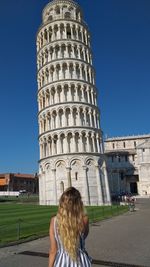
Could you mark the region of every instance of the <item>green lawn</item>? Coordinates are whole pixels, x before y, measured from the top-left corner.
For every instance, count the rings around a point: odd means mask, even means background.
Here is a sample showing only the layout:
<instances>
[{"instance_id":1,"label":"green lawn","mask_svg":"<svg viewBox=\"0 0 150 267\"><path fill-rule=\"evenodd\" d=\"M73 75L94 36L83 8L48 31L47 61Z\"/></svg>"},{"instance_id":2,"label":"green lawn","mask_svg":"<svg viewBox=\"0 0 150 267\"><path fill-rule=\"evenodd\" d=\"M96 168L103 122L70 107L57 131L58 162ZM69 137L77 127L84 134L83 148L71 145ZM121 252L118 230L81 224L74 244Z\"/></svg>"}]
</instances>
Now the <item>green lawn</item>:
<instances>
[{"instance_id":1,"label":"green lawn","mask_svg":"<svg viewBox=\"0 0 150 267\"><path fill-rule=\"evenodd\" d=\"M57 206L40 206L36 204L27 204L19 202L17 203L4 202L0 202L0 246L1 246L7 243L24 239L30 239L46 235L48 234L50 218L57 213ZM127 211L127 207L121 206L105 206L101 207L97 206L95 207L86 207L87 212L91 222L100 220L114 216L122 213Z\"/></svg>"}]
</instances>

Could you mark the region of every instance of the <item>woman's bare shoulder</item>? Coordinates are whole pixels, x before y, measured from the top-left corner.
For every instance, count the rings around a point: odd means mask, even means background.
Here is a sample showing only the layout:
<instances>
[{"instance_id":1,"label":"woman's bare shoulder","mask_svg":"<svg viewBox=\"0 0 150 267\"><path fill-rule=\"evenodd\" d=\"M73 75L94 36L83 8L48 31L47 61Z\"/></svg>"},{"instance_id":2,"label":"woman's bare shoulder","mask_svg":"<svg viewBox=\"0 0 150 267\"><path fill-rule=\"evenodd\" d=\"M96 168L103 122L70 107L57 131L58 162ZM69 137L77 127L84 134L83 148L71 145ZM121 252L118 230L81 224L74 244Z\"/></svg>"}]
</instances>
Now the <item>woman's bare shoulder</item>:
<instances>
[{"instance_id":1,"label":"woman's bare shoulder","mask_svg":"<svg viewBox=\"0 0 150 267\"><path fill-rule=\"evenodd\" d=\"M56 215L52 217L51 217L50 221L54 222L55 218L56 220Z\"/></svg>"},{"instance_id":2,"label":"woman's bare shoulder","mask_svg":"<svg viewBox=\"0 0 150 267\"><path fill-rule=\"evenodd\" d=\"M50 228L52 228L53 230L54 226L54 223L56 219L56 216L52 216L54 217L51 217L50 222Z\"/></svg>"},{"instance_id":3,"label":"woman's bare shoulder","mask_svg":"<svg viewBox=\"0 0 150 267\"><path fill-rule=\"evenodd\" d=\"M83 224L84 224L83 228L84 238L86 238L89 232L89 220L88 215L84 215L83 220Z\"/></svg>"},{"instance_id":4,"label":"woman's bare shoulder","mask_svg":"<svg viewBox=\"0 0 150 267\"><path fill-rule=\"evenodd\" d=\"M83 222L86 223L84 224L89 223L89 219L87 214L86 213L83 217Z\"/></svg>"},{"instance_id":5,"label":"woman's bare shoulder","mask_svg":"<svg viewBox=\"0 0 150 267\"><path fill-rule=\"evenodd\" d=\"M88 215L84 215L83 220L84 227L84 231L87 231L85 230L89 228L89 220Z\"/></svg>"}]
</instances>

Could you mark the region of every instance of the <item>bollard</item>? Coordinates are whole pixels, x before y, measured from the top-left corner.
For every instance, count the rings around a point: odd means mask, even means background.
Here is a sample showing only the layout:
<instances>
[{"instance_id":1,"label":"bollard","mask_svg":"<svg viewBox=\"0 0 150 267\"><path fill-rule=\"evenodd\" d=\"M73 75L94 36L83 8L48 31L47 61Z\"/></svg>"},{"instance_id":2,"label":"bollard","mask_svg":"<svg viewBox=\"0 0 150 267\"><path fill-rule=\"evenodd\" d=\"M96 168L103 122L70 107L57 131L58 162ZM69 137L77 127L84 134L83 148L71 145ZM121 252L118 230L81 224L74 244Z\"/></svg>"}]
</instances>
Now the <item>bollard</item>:
<instances>
[{"instance_id":1,"label":"bollard","mask_svg":"<svg viewBox=\"0 0 150 267\"><path fill-rule=\"evenodd\" d=\"M134 211L135 207L134 203L130 203L129 206L129 211L132 212Z\"/></svg>"},{"instance_id":2,"label":"bollard","mask_svg":"<svg viewBox=\"0 0 150 267\"><path fill-rule=\"evenodd\" d=\"M111 204L111 214L113 217L113 208Z\"/></svg>"},{"instance_id":3,"label":"bollard","mask_svg":"<svg viewBox=\"0 0 150 267\"><path fill-rule=\"evenodd\" d=\"M21 228L21 224L22 220L20 219L18 219L17 224L17 240L20 240L20 236Z\"/></svg>"},{"instance_id":4,"label":"bollard","mask_svg":"<svg viewBox=\"0 0 150 267\"><path fill-rule=\"evenodd\" d=\"M105 218L105 211L104 206L103 204L102 209L103 218Z\"/></svg>"},{"instance_id":5,"label":"bollard","mask_svg":"<svg viewBox=\"0 0 150 267\"><path fill-rule=\"evenodd\" d=\"M119 215L119 205L117 203L117 215Z\"/></svg>"}]
</instances>

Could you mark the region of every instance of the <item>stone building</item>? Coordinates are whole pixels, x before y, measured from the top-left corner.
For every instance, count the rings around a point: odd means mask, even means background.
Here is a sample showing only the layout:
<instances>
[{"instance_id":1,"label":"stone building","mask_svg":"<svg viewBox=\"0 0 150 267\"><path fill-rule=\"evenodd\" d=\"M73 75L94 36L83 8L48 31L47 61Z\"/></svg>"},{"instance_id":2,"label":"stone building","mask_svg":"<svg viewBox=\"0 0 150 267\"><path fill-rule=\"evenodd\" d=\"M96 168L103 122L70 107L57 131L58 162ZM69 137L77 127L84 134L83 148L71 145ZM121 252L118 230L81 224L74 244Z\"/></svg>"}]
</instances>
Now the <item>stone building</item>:
<instances>
[{"instance_id":1,"label":"stone building","mask_svg":"<svg viewBox=\"0 0 150 267\"><path fill-rule=\"evenodd\" d=\"M138 187L138 191L139 195L150 195L150 136L149 134L149 138L146 139L137 146L137 154L138 168L139 180Z\"/></svg>"},{"instance_id":2,"label":"stone building","mask_svg":"<svg viewBox=\"0 0 150 267\"><path fill-rule=\"evenodd\" d=\"M97 103L97 90L95 84L95 72L92 63L92 54L90 44L90 33L86 23L84 22L82 12L79 5L72 0L53 0L47 4L42 13L42 24L37 33L37 71L38 93L38 110L40 158L39 163L39 180L40 204L45 205L50 205L57 204L61 194L67 187L71 185L77 188L82 194L83 200L86 205L100 205L104 203L110 203L110 195L105 162L103 155L102 132L100 126L100 112Z\"/></svg>"},{"instance_id":3,"label":"stone building","mask_svg":"<svg viewBox=\"0 0 150 267\"><path fill-rule=\"evenodd\" d=\"M150 195L150 135L140 135L138 136L131 136L121 137L107 138L105 141L105 152L107 160L107 167L109 179L111 194L114 195L126 192L135 194L139 194L141 196Z\"/></svg>"},{"instance_id":4,"label":"stone building","mask_svg":"<svg viewBox=\"0 0 150 267\"><path fill-rule=\"evenodd\" d=\"M0 191L12 191L10 192L17 191L22 191L30 193L38 193L38 177L35 175L30 174L14 173L2 173L4 174L0 174Z\"/></svg>"}]
</instances>

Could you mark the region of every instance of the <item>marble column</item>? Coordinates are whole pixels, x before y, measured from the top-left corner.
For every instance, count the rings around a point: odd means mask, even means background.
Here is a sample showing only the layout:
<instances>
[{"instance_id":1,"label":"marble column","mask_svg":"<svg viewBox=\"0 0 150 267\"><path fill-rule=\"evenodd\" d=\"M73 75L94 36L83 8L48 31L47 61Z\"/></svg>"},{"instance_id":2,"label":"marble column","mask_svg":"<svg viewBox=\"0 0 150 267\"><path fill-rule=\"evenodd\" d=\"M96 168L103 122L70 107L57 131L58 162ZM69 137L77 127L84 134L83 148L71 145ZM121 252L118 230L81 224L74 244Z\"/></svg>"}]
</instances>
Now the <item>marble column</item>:
<instances>
[{"instance_id":1,"label":"marble column","mask_svg":"<svg viewBox=\"0 0 150 267\"><path fill-rule=\"evenodd\" d=\"M100 153L100 149L99 138L100 137L96 136L97 143L97 147L98 153Z\"/></svg>"},{"instance_id":2,"label":"marble column","mask_svg":"<svg viewBox=\"0 0 150 267\"><path fill-rule=\"evenodd\" d=\"M66 167L67 173L67 174L68 187L71 187L72 186L71 173L71 168L70 167Z\"/></svg>"},{"instance_id":3,"label":"marble column","mask_svg":"<svg viewBox=\"0 0 150 267\"><path fill-rule=\"evenodd\" d=\"M56 169L54 168L52 169L53 177L53 190L54 204L57 205L57 187L56 174Z\"/></svg>"},{"instance_id":4,"label":"marble column","mask_svg":"<svg viewBox=\"0 0 150 267\"><path fill-rule=\"evenodd\" d=\"M87 173L87 166L83 166L84 180L83 179L84 189L85 203L85 205L90 205L90 200L89 187Z\"/></svg>"},{"instance_id":5,"label":"marble column","mask_svg":"<svg viewBox=\"0 0 150 267\"><path fill-rule=\"evenodd\" d=\"M109 204L111 204L111 200L110 191L108 180L108 175L106 166L106 162L104 159L103 163L102 168L104 176L105 185L106 195L106 199L107 197L106 202Z\"/></svg>"},{"instance_id":6,"label":"marble column","mask_svg":"<svg viewBox=\"0 0 150 267\"><path fill-rule=\"evenodd\" d=\"M102 205L104 202L103 197L102 186L101 177L102 179L100 172L100 166L98 165L94 166L96 167L96 177L97 185L98 199L98 205Z\"/></svg>"}]
</instances>

